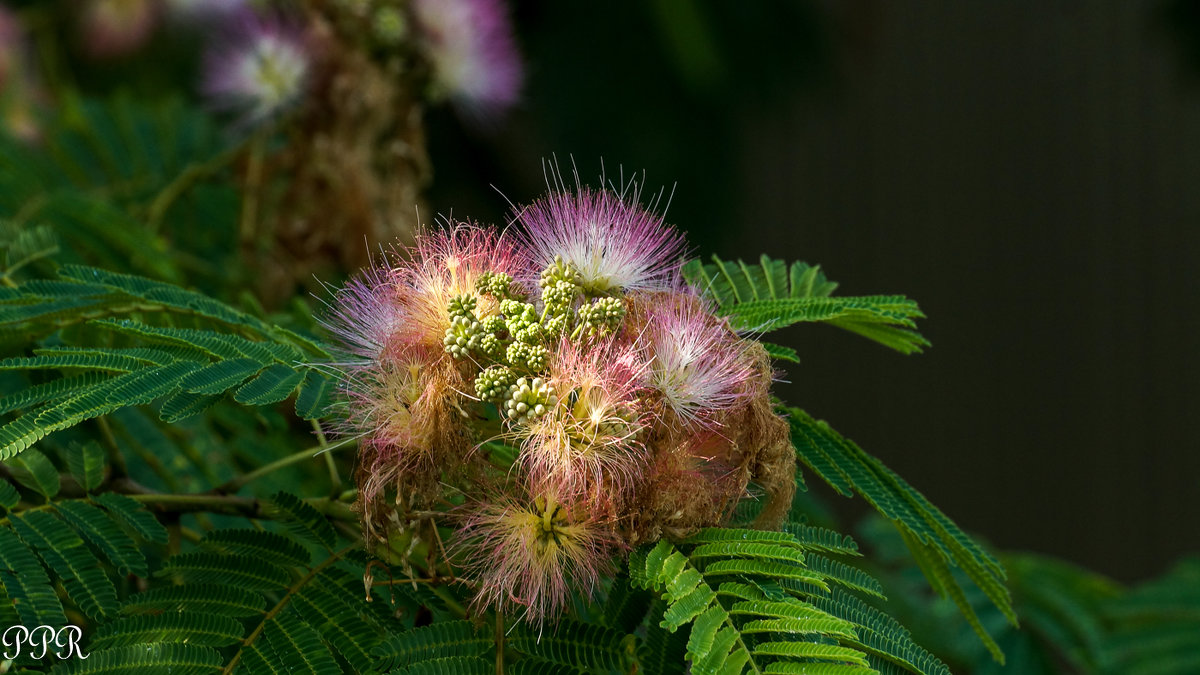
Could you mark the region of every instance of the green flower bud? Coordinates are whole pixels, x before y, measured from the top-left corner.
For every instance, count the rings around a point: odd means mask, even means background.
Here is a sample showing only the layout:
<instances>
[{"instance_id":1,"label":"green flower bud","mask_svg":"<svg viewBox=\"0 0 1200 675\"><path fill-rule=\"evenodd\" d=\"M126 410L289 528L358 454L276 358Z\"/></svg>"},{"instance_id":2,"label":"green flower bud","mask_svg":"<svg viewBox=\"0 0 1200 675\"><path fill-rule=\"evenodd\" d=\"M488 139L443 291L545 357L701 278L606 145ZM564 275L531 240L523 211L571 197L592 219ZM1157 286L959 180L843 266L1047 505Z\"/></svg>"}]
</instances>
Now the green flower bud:
<instances>
[{"instance_id":1,"label":"green flower bud","mask_svg":"<svg viewBox=\"0 0 1200 675\"><path fill-rule=\"evenodd\" d=\"M515 337L524 329L537 324L539 318L533 305L512 300L506 300L501 303L501 312L506 316L506 327L509 333Z\"/></svg>"},{"instance_id":2,"label":"green flower bud","mask_svg":"<svg viewBox=\"0 0 1200 675\"><path fill-rule=\"evenodd\" d=\"M504 317L500 316L492 316L486 318L481 321L482 330L486 333L496 335L506 330L507 329Z\"/></svg>"},{"instance_id":3,"label":"green flower bud","mask_svg":"<svg viewBox=\"0 0 1200 675\"><path fill-rule=\"evenodd\" d=\"M558 402L557 398L551 391L544 378L529 378L523 377L518 379L510 389L507 398L502 405L502 412L511 423L522 425L527 424L532 420L549 412Z\"/></svg>"},{"instance_id":4,"label":"green flower bud","mask_svg":"<svg viewBox=\"0 0 1200 675\"><path fill-rule=\"evenodd\" d=\"M483 400L499 404L509 396L510 390L518 379L511 369L505 366L491 366L477 376L474 383L476 394Z\"/></svg>"},{"instance_id":5,"label":"green flower bud","mask_svg":"<svg viewBox=\"0 0 1200 675\"><path fill-rule=\"evenodd\" d=\"M546 336L551 337L558 337L565 333L571 322L572 314L570 311L550 317L543 322L543 331Z\"/></svg>"},{"instance_id":6,"label":"green flower bud","mask_svg":"<svg viewBox=\"0 0 1200 675\"><path fill-rule=\"evenodd\" d=\"M512 276L506 273L489 271L481 274L476 281L476 290L481 294L488 294L502 300L509 299L515 300L525 295L514 284Z\"/></svg>"},{"instance_id":7,"label":"green flower bud","mask_svg":"<svg viewBox=\"0 0 1200 675\"><path fill-rule=\"evenodd\" d=\"M542 301L549 315L561 315L571 308L579 292L578 286L568 282L559 280L550 285L543 288Z\"/></svg>"},{"instance_id":8,"label":"green flower bud","mask_svg":"<svg viewBox=\"0 0 1200 675\"><path fill-rule=\"evenodd\" d=\"M507 347L506 354L507 360L515 366L522 367L534 372L541 371L546 367L548 359L548 352L545 347L539 344L532 345L521 341L515 341Z\"/></svg>"},{"instance_id":9,"label":"green flower bud","mask_svg":"<svg viewBox=\"0 0 1200 675\"><path fill-rule=\"evenodd\" d=\"M539 285L543 290L554 286L559 282L565 282L577 288L582 285L582 277L570 262L565 261L561 255L556 255L554 262L541 273Z\"/></svg>"},{"instance_id":10,"label":"green flower bud","mask_svg":"<svg viewBox=\"0 0 1200 675\"><path fill-rule=\"evenodd\" d=\"M468 294L463 294L454 297L449 301L447 311L452 320L458 317L468 318L472 321L475 321L474 311L477 307L478 302L475 296Z\"/></svg>"},{"instance_id":11,"label":"green flower bud","mask_svg":"<svg viewBox=\"0 0 1200 675\"><path fill-rule=\"evenodd\" d=\"M495 334L489 333L483 333L479 340L479 351L490 357L495 358L499 357L505 350L505 343L498 338Z\"/></svg>"},{"instance_id":12,"label":"green flower bud","mask_svg":"<svg viewBox=\"0 0 1200 675\"><path fill-rule=\"evenodd\" d=\"M627 312L621 299L611 297L597 298L592 303L582 306L578 311L579 320L585 332L591 335L606 334L615 331Z\"/></svg>"},{"instance_id":13,"label":"green flower bud","mask_svg":"<svg viewBox=\"0 0 1200 675\"><path fill-rule=\"evenodd\" d=\"M483 336L479 322L473 318L459 315L453 318L450 327L446 329L445 336L443 341L445 350L455 358L465 358L471 350L480 348L480 341Z\"/></svg>"}]
</instances>

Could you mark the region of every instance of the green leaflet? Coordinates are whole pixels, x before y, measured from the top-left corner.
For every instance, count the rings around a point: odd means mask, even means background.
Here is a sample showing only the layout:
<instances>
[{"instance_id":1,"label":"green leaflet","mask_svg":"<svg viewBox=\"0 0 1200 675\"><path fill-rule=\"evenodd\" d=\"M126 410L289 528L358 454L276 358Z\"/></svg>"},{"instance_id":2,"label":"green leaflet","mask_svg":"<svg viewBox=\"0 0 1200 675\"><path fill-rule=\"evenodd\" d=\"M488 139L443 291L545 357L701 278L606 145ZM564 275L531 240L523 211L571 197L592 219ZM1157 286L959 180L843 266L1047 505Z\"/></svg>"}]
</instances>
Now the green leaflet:
<instances>
[{"instance_id":1,"label":"green leaflet","mask_svg":"<svg viewBox=\"0 0 1200 675\"><path fill-rule=\"evenodd\" d=\"M32 548L62 582L69 596L87 616L93 619L101 619L115 612L117 605L117 592L112 582L103 570L100 562L84 544L79 535L57 518L43 511L29 511L22 514L10 516L9 521L14 530L23 541Z\"/></svg>"},{"instance_id":2,"label":"green leaflet","mask_svg":"<svg viewBox=\"0 0 1200 675\"><path fill-rule=\"evenodd\" d=\"M202 543L202 551L182 553L167 559L156 575L182 582L133 595L120 606L119 616L105 621L96 632L94 645L115 650L117 645L184 644L202 646L216 665L247 673L305 672L340 673L339 658L352 666L352 672L374 673L372 654L382 641L386 627L395 628L385 610L381 621L361 598L361 578L330 566L340 561L341 551L310 567L304 547L288 534L246 529L215 529Z\"/></svg>"},{"instance_id":3,"label":"green leaflet","mask_svg":"<svg viewBox=\"0 0 1200 675\"><path fill-rule=\"evenodd\" d=\"M58 503L55 510L114 565L122 575L133 575L144 577L148 575L146 559L133 539L128 536L120 526L99 508L80 500L69 500Z\"/></svg>"},{"instance_id":4,"label":"green leaflet","mask_svg":"<svg viewBox=\"0 0 1200 675\"><path fill-rule=\"evenodd\" d=\"M745 331L767 332L800 322L824 322L855 333L906 354L919 352L930 344L916 329L915 319L925 318L916 303L903 296L889 295L850 297L830 297L837 284L827 280L818 267L796 262L789 267L783 262L763 255L758 265L724 261L714 255L711 264L694 259L685 264L682 271L688 283L713 299L720 313L727 316L733 329ZM765 345L772 357L797 361L796 352L776 345Z\"/></svg>"},{"instance_id":5,"label":"green leaflet","mask_svg":"<svg viewBox=\"0 0 1200 675\"><path fill-rule=\"evenodd\" d=\"M295 370L289 366L281 364L276 364L263 371L236 391L234 399L240 403L251 405L264 405L278 402L287 398L302 381L304 374Z\"/></svg>"},{"instance_id":6,"label":"green leaflet","mask_svg":"<svg viewBox=\"0 0 1200 675\"><path fill-rule=\"evenodd\" d=\"M1195 628L1200 616L1200 557L1191 556L1183 559L1163 576L1140 585L1122 597L1110 599L1102 604L1102 614L1116 625L1112 632L1104 637L1097 660L1102 664L1110 665L1112 673L1193 673L1200 662L1200 639Z\"/></svg>"},{"instance_id":7,"label":"green leaflet","mask_svg":"<svg viewBox=\"0 0 1200 675\"><path fill-rule=\"evenodd\" d=\"M81 488L89 492L98 488L104 479L104 450L96 441L89 441L85 443L71 443L66 449L64 453L68 469Z\"/></svg>"},{"instance_id":8,"label":"green leaflet","mask_svg":"<svg viewBox=\"0 0 1200 675\"><path fill-rule=\"evenodd\" d=\"M13 531L0 526L0 579L9 597L15 601L15 607L23 624L33 626L46 624L59 626L65 625L66 620L61 603L50 580L41 564L30 549L26 547Z\"/></svg>"},{"instance_id":9,"label":"green leaflet","mask_svg":"<svg viewBox=\"0 0 1200 675\"><path fill-rule=\"evenodd\" d=\"M295 566L309 564L310 555L304 546L278 533L247 528L236 529L230 528L215 531L207 535L199 544L202 549L230 554L241 554L276 563Z\"/></svg>"},{"instance_id":10,"label":"green leaflet","mask_svg":"<svg viewBox=\"0 0 1200 675\"><path fill-rule=\"evenodd\" d=\"M291 578L286 568L249 555L229 555L207 552L191 552L174 556L157 572L155 576L172 578L187 583L228 583L244 589L260 591L286 588Z\"/></svg>"}]
</instances>

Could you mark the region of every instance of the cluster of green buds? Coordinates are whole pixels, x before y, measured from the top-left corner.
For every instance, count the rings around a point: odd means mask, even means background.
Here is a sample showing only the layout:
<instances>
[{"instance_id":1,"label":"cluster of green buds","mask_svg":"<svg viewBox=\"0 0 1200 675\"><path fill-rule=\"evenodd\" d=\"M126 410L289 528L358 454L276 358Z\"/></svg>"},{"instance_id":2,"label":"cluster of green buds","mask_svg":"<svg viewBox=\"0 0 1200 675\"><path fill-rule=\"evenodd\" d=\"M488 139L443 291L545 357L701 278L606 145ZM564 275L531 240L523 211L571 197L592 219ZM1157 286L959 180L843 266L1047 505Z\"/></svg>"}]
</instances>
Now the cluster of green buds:
<instances>
[{"instance_id":1,"label":"cluster of green buds","mask_svg":"<svg viewBox=\"0 0 1200 675\"><path fill-rule=\"evenodd\" d=\"M503 413L513 424L527 424L531 419L542 416L551 410L558 402L557 396L552 392L547 382L542 378L530 378L522 377L517 380L510 390L508 397L503 404Z\"/></svg>"},{"instance_id":2,"label":"cluster of green buds","mask_svg":"<svg viewBox=\"0 0 1200 675\"><path fill-rule=\"evenodd\" d=\"M482 367L474 382L475 394L482 400L496 404L503 416L515 424L526 424L558 403L542 376L549 364L549 345L564 336L572 340L612 334L618 329L627 311L621 297L596 297L584 292L580 275L573 265L557 256L539 277L541 311L527 300L508 273L484 272L476 280L475 293L456 296L447 307L450 323L445 339L446 352L459 359L471 357ZM484 295L498 300L498 314L482 318L478 316L479 299Z\"/></svg>"},{"instance_id":3,"label":"cluster of green buds","mask_svg":"<svg viewBox=\"0 0 1200 675\"><path fill-rule=\"evenodd\" d=\"M484 333L475 312L477 305L477 299L473 295L465 294L452 298L448 306L447 311L450 318L450 326L446 329L443 343L446 351L456 358L466 358L471 351L480 349Z\"/></svg>"},{"instance_id":4,"label":"cluster of green buds","mask_svg":"<svg viewBox=\"0 0 1200 675\"><path fill-rule=\"evenodd\" d=\"M505 273L487 271L477 276L475 287L477 292L482 295L490 295L500 300L509 299L522 299L524 295L513 286L514 281L512 277Z\"/></svg>"},{"instance_id":5,"label":"cluster of green buds","mask_svg":"<svg viewBox=\"0 0 1200 675\"><path fill-rule=\"evenodd\" d=\"M578 311L578 321L573 336L584 335L606 335L615 331L625 317L626 311L624 303L620 298L610 297L602 297L594 300L590 303L581 307Z\"/></svg>"}]
</instances>

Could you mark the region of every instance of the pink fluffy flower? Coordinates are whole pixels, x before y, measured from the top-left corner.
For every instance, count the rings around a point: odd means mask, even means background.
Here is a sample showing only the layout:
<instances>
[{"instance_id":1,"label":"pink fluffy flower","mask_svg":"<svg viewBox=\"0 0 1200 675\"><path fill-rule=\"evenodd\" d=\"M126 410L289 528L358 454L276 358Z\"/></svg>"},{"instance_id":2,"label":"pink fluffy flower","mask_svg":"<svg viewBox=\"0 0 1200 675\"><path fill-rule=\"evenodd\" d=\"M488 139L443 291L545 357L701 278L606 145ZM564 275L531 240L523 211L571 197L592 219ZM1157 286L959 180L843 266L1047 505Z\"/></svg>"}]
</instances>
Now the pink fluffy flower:
<instances>
[{"instance_id":1,"label":"pink fluffy flower","mask_svg":"<svg viewBox=\"0 0 1200 675\"><path fill-rule=\"evenodd\" d=\"M740 404L748 394L746 384L755 373L746 353L746 345L722 320L715 317L700 298L686 293L658 293L639 298L637 304L645 304L645 323L640 342L644 345L649 362L646 374L648 386L660 394L666 407L684 428L693 429L711 422L713 417Z\"/></svg>"},{"instance_id":2,"label":"pink fluffy flower","mask_svg":"<svg viewBox=\"0 0 1200 675\"><path fill-rule=\"evenodd\" d=\"M231 21L229 32L207 53L203 89L215 108L240 114L242 124L254 124L274 116L303 98L309 80L312 63L309 46L300 27L274 15L262 15L246 12Z\"/></svg>"},{"instance_id":3,"label":"pink fluffy flower","mask_svg":"<svg viewBox=\"0 0 1200 675\"><path fill-rule=\"evenodd\" d=\"M521 431L524 439L521 459L533 483L566 495L586 497L598 502L619 499L636 481L646 460L646 448L638 437L646 425L638 401L645 366L639 354L632 346L612 340L586 341L564 339L555 348L550 363L547 384L555 402L546 414L532 419Z\"/></svg>"},{"instance_id":4,"label":"pink fluffy flower","mask_svg":"<svg viewBox=\"0 0 1200 675\"><path fill-rule=\"evenodd\" d=\"M485 272L504 273L516 278L528 275L527 258L512 239L497 233L494 228L477 226L462 222L419 234L407 254L410 258L396 265L392 276L398 298L408 320L401 338L410 344L442 351L445 332L451 322L447 311L450 301L456 296L476 293L476 282ZM499 303L494 297L480 297L477 313L481 319L496 313Z\"/></svg>"},{"instance_id":5,"label":"pink fluffy flower","mask_svg":"<svg viewBox=\"0 0 1200 675\"><path fill-rule=\"evenodd\" d=\"M335 294L333 302L328 305L330 311L323 322L327 330L334 335L343 352L356 363L373 364L379 361L389 340L403 327L402 312L396 297L395 286L391 278L391 271L384 263L367 269Z\"/></svg>"},{"instance_id":6,"label":"pink fluffy flower","mask_svg":"<svg viewBox=\"0 0 1200 675\"><path fill-rule=\"evenodd\" d=\"M579 186L570 192L560 183L547 195L520 210L516 215L520 228L519 235L530 250L538 269L549 267L558 257L571 264L579 274L584 291L590 294L601 295L617 292L667 290L678 286L678 272L685 247L685 239L679 232L664 223L662 217L638 204L640 192L635 183L630 183L619 193L608 189L594 190Z\"/></svg>"},{"instance_id":7,"label":"pink fluffy flower","mask_svg":"<svg viewBox=\"0 0 1200 675\"><path fill-rule=\"evenodd\" d=\"M501 0L415 0L412 5L423 46L432 65L434 95L450 99L465 112L480 116L498 113L509 107L517 100L522 78L522 69L507 16L507 9Z\"/></svg>"},{"instance_id":8,"label":"pink fluffy flower","mask_svg":"<svg viewBox=\"0 0 1200 675\"><path fill-rule=\"evenodd\" d=\"M588 596L594 591L601 575L610 571L614 553L620 549L611 528L594 516L585 505L562 500L553 491L532 496L507 496L476 503L454 541L454 548L463 552L467 575L479 583L474 605L481 609L492 608L518 615L537 625L562 613L574 592Z\"/></svg>"}]
</instances>

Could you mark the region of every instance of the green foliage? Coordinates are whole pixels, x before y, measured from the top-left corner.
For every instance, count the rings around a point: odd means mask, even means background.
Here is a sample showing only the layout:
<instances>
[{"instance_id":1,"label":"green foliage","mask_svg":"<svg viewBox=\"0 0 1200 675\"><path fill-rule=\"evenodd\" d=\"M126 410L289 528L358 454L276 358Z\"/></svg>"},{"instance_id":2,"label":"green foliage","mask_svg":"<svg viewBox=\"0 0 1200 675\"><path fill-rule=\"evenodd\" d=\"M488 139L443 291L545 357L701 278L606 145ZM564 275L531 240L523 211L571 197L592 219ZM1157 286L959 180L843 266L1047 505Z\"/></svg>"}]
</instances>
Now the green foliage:
<instances>
[{"instance_id":1,"label":"green foliage","mask_svg":"<svg viewBox=\"0 0 1200 675\"><path fill-rule=\"evenodd\" d=\"M933 588L952 599L998 661L1003 662L1003 653L980 621L951 568L958 567L982 591L1013 625L1017 624L1009 592L1005 585L1005 571L998 561L970 538L914 488L878 460L832 429L825 422L816 420L799 408L787 408L792 438L800 460L842 495L860 494L900 530L909 549Z\"/></svg>"},{"instance_id":2,"label":"green foliage","mask_svg":"<svg viewBox=\"0 0 1200 675\"><path fill-rule=\"evenodd\" d=\"M1089 647L1101 646L1102 663L1109 667L1105 672L1133 675L1179 675L1196 672L1200 667L1200 585L1200 558L1190 557L1181 561L1166 574L1110 601L1103 609L1113 624L1113 630L1100 641L1086 642Z\"/></svg>"},{"instance_id":3,"label":"green foliage","mask_svg":"<svg viewBox=\"0 0 1200 675\"><path fill-rule=\"evenodd\" d=\"M870 673L889 667L901 667L917 673L949 673L940 662L916 645L900 625L879 620L854 596L837 589L839 585L860 588L880 596L878 582L862 571L813 553L829 547L810 546L790 534L749 530L707 529L683 543L683 551L665 541L630 555L630 574L635 584L664 594L666 601L659 626L671 632L688 625L692 628L685 648L694 673L791 672Z\"/></svg>"},{"instance_id":4,"label":"green foliage","mask_svg":"<svg viewBox=\"0 0 1200 675\"><path fill-rule=\"evenodd\" d=\"M762 255L759 265L724 261L714 255L712 264L692 259L683 268L684 275L690 284L709 295L716 302L720 312L728 317L733 328L746 331L767 332L800 322L823 322L855 333L906 354L920 352L930 344L916 329L915 319L924 318L916 303L903 296L830 297L838 285L826 279L819 267L796 261L789 268L784 262ZM767 350L777 358L798 360L795 352L772 345Z\"/></svg>"},{"instance_id":5,"label":"green foliage","mask_svg":"<svg viewBox=\"0 0 1200 675\"><path fill-rule=\"evenodd\" d=\"M13 230L30 232L13 242L0 228L0 248L10 248L2 276L10 280L22 269L51 259L133 270L164 279L181 280L180 266L173 261L162 225L171 224L173 244L200 255L200 231L221 229L210 205L191 201L181 188L220 173L229 146L205 113L177 98L145 103L126 96L87 100L67 91L54 114L42 119L44 144L36 146L0 137L0 217L11 218ZM207 216L203 228L193 228L193 214Z\"/></svg>"},{"instance_id":6,"label":"green foliage","mask_svg":"<svg viewBox=\"0 0 1200 675\"><path fill-rule=\"evenodd\" d=\"M56 370L64 373L61 379L32 385L28 390L7 395L8 409L33 408L0 428L0 458L12 458L49 434L126 407L164 400L159 412L162 419L177 422L198 414L230 392L235 401L249 405L266 405L280 402L301 387L296 412L307 419L321 416L329 407L333 387L328 377L302 364L329 354L314 341L239 311L196 292L141 277L76 266L61 267L58 281L29 281L14 289L0 304L0 329L42 336L81 323L89 329L87 346L56 344L35 349L33 356L0 360L0 370ZM80 372L91 373L87 380L80 379ZM96 338L108 344L96 346ZM121 320L107 317L124 314Z\"/></svg>"}]
</instances>

